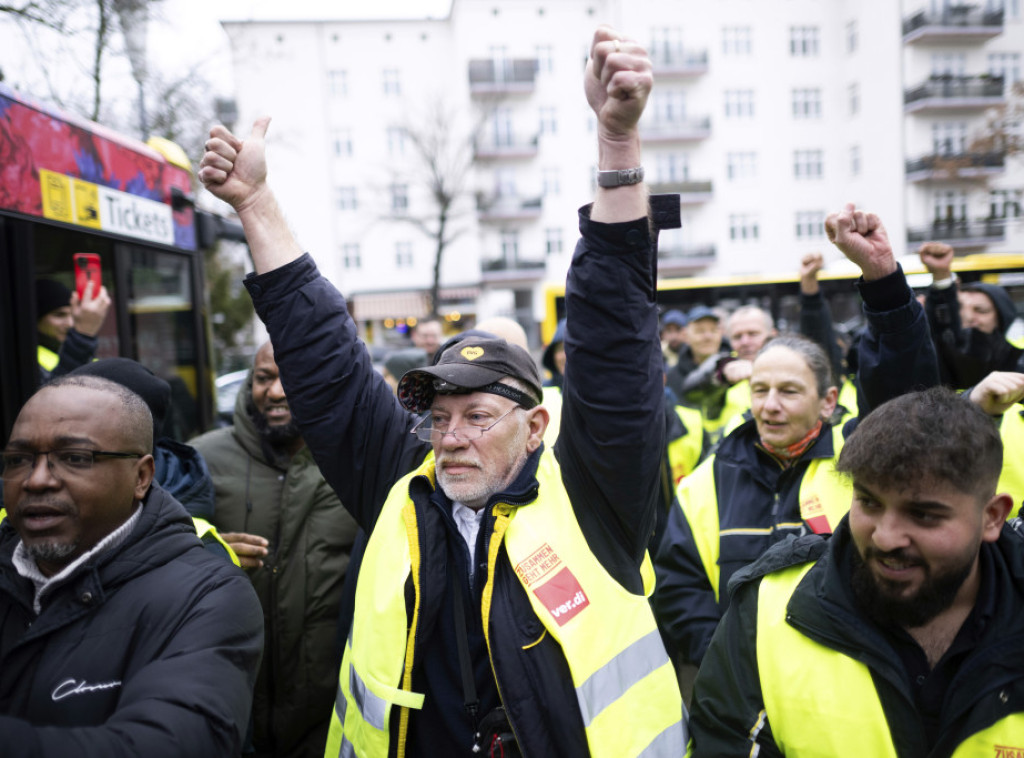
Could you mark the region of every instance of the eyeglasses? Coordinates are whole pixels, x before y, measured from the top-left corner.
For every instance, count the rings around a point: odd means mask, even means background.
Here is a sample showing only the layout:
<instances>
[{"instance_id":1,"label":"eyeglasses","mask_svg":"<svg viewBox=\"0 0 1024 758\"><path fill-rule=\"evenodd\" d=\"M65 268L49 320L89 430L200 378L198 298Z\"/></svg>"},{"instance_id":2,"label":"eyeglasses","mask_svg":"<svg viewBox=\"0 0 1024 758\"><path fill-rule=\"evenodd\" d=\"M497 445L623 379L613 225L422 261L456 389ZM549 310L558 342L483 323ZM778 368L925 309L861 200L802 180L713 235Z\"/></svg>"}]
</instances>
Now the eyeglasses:
<instances>
[{"instance_id":1,"label":"eyeglasses","mask_svg":"<svg viewBox=\"0 0 1024 758\"><path fill-rule=\"evenodd\" d=\"M448 430L438 428L432 425L432 415L428 414L411 430L420 440L430 442L438 442L448 435L452 435L456 440L474 441L482 437L485 432L492 429L514 411L521 409L521 406L516 405L488 426L472 425L464 426Z\"/></svg>"},{"instance_id":2,"label":"eyeglasses","mask_svg":"<svg viewBox=\"0 0 1024 758\"><path fill-rule=\"evenodd\" d=\"M54 474L74 474L88 471L99 461L118 458L142 458L143 454L135 453L102 451L66 448L57 450L43 451L3 451L1 455L3 468L0 478L7 479L26 475L34 469L38 456L42 455L46 457L49 469Z\"/></svg>"}]
</instances>

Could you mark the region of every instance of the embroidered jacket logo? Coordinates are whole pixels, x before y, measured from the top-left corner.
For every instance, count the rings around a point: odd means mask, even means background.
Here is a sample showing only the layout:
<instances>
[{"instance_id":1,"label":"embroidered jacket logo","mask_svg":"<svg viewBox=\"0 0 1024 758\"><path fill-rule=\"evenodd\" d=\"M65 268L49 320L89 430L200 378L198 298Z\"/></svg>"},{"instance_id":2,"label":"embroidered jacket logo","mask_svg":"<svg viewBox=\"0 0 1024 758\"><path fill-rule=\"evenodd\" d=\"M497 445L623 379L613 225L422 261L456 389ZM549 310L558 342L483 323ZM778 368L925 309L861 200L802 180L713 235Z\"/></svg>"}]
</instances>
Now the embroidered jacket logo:
<instances>
[{"instance_id":1,"label":"embroidered jacket logo","mask_svg":"<svg viewBox=\"0 0 1024 758\"><path fill-rule=\"evenodd\" d=\"M109 682L94 684L89 684L86 680L79 681L72 679L66 679L57 685L51 694L51 699L55 702L59 701L74 695L78 695L120 687L122 683L120 680Z\"/></svg>"},{"instance_id":2,"label":"embroidered jacket logo","mask_svg":"<svg viewBox=\"0 0 1024 758\"><path fill-rule=\"evenodd\" d=\"M1001 746L997 745L995 746L995 758L1024 758L1024 747Z\"/></svg>"}]
</instances>

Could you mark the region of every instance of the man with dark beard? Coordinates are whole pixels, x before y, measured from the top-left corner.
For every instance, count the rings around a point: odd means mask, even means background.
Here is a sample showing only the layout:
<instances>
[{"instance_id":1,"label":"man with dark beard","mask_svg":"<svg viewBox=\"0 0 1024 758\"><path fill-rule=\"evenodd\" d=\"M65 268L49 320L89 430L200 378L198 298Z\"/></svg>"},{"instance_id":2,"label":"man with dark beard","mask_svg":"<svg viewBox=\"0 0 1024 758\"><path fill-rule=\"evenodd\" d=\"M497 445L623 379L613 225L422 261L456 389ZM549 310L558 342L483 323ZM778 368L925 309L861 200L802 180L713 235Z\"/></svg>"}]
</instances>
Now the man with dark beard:
<instances>
[{"instance_id":1,"label":"man with dark beard","mask_svg":"<svg viewBox=\"0 0 1024 758\"><path fill-rule=\"evenodd\" d=\"M335 651L335 638L342 587L357 526L319 471L292 418L270 342L258 349L251 374L237 399L232 427L215 430L190 441L206 460L215 486L215 512L210 519L247 569L263 607L265 619L265 653L257 681L253 707L253 742L257 756L281 758L322 756L334 699L338 661Z\"/></svg>"},{"instance_id":2,"label":"man with dark beard","mask_svg":"<svg viewBox=\"0 0 1024 758\"><path fill-rule=\"evenodd\" d=\"M734 577L732 602L705 657L695 687L690 756L746 755L883 756L1020 755L1024 749L1024 548L1020 534L1005 526L1013 499L995 491L1003 458L998 430L980 408L944 388L935 388L893 399L869 415L845 443L836 469L851 478L854 495L850 512L830 539L812 535L781 543Z\"/></svg>"}]
</instances>

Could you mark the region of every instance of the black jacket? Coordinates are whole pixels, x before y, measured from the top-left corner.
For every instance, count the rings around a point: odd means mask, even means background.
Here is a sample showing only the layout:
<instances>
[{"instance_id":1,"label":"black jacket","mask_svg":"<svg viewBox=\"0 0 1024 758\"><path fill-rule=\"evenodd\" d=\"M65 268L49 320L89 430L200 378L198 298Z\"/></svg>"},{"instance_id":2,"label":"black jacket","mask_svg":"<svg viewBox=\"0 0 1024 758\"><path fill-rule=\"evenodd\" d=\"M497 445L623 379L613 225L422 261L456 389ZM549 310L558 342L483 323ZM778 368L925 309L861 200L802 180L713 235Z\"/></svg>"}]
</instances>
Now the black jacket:
<instances>
[{"instance_id":1,"label":"black jacket","mask_svg":"<svg viewBox=\"0 0 1024 758\"><path fill-rule=\"evenodd\" d=\"M1008 526L996 543L982 543L982 560L990 563L988 574L995 578L994 586L982 590L994 593L994 612L977 646L962 662L943 704L941 721L943 728L932 751L928 751L925 733L903 665L882 629L867 619L854 603L848 579L848 564L853 546L846 518L829 539L810 535L780 544L734 577L732 604L698 674L690 723L696 756L750 755L751 751L750 730L764 706L756 658L757 603L761 577L783 568L815 560L816 564L801 581L787 607L787 622L814 641L858 659L868 666L886 716L897 753L904 758L943 758L952 754L959 742L1009 714L1024 711L1024 541ZM756 739L761 756L780 756L771 733L771 713Z\"/></svg>"},{"instance_id":2,"label":"black jacket","mask_svg":"<svg viewBox=\"0 0 1024 758\"><path fill-rule=\"evenodd\" d=\"M183 507L155 484L146 497L138 523L122 545L96 556L45 597L38 618L33 613L34 585L15 570L11 556L20 539L7 521L0 528L0 714L0 753L7 758L49 758L68 755L99 758L222 757L239 754L249 715L254 680L262 648L262 613L249 581L239 569L204 550Z\"/></svg>"},{"instance_id":3,"label":"black jacket","mask_svg":"<svg viewBox=\"0 0 1024 758\"><path fill-rule=\"evenodd\" d=\"M632 593L643 590L639 568L654 527L664 435L662 369L655 302L656 257L647 219L617 224L595 224L585 208L580 214L581 239L566 285L566 369L560 434L556 447L565 486L589 545L612 576ZM267 324L291 409L322 471L364 529L371 531L392 484L424 459L430 448L408 432L417 419L403 409L374 368L340 294L320 276L308 256L246 281L259 315ZM586 741L565 658L549 635L523 655L522 645L536 642L543 628L506 559L499 558L493 600L491 638L505 706L527 755L585 755ZM447 498L418 478L409 487L421 521L425 578L420 606L432 615L420 621L420 643L429 651L414 660L430 660L428 703L413 721L412 755L469 754L472 725L464 715L446 565L465 568L470 555L455 527ZM480 628L468 629L480 699L497 695ZM535 498L536 452L504 499ZM457 570L466 597L478 610L482 585L479 566L471 589L467 570ZM477 543L486 546L494 520L486 518ZM413 674L422 683L425 667ZM656 229L659 209L653 200Z\"/></svg>"}]
</instances>

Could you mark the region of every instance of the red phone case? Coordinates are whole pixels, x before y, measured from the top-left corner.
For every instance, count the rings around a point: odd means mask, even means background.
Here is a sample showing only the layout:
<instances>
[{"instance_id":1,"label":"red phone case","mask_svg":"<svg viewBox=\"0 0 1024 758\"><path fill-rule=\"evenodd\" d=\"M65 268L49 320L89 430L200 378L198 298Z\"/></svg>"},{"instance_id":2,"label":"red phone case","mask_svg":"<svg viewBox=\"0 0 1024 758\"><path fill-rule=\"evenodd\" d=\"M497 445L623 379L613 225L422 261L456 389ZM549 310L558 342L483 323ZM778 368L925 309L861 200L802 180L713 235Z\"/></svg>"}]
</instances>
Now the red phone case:
<instances>
[{"instance_id":1,"label":"red phone case","mask_svg":"<svg viewBox=\"0 0 1024 758\"><path fill-rule=\"evenodd\" d=\"M99 255L95 253L74 253L74 262L76 289L79 299L83 299L86 286L90 281L94 282L92 296L96 298L102 285L101 274L101 264Z\"/></svg>"}]
</instances>

